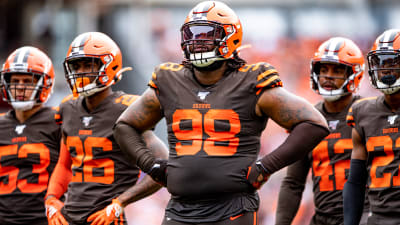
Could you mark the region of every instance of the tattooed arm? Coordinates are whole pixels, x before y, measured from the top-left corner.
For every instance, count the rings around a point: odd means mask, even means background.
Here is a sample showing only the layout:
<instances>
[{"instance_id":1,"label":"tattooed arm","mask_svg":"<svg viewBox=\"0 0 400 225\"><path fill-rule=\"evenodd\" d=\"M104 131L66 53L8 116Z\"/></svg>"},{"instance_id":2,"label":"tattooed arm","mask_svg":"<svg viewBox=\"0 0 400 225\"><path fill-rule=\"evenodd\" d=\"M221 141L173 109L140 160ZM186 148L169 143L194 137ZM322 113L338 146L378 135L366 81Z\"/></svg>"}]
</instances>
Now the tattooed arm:
<instances>
[{"instance_id":1,"label":"tattooed arm","mask_svg":"<svg viewBox=\"0 0 400 225\"><path fill-rule=\"evenodd\" d=\"M114 136L122 151L126 153L134 163L147 174L151 175L153 179L160 183L165 184L163 180L157 180L165 174L153 174L159 171L154 171L154 166L157 165L159 169L165 170L166 166L166 160L160 160L168 158L166 156L154 154L156 149L149 149L144 142L141 135L144 132L152 128L161 120L162 116L161 107L158 99L153 89L150 88L145 91L145 93L139 98L122 113L114 128Z\"/></svg>"},{"instance_id":2,"label":"tattooed arm","mask_svg":"<svg viewBox=\"0 0 400 225\"><path fill-rule=\"evenodd\" d=\"M326 121L322 114L318 111L309 103L304 99L292 94L283 88L279 87L277 88L272 88L264 92L260 98L256 106L256 112L259 116L266 115L268 116L278 124L286 129L291 130L300 123L305 122L311 123L317 125L324 127L328 127Z\"/></svg>"},{"instance_id":3,"label":"tattooed arm","mask_svg":"<svg viewBox=\"0 0 400 225\"><path fill-rule=\"evenodd\" d=\"M141 133L147 130L152 128L162 119L162 115L160 103L157 97L155 92L153 88L148 88L143 94L140 98L139 98L124 111L121 115L117 121L117 123L121 122L127 124L131 126Z\"/></svg>"},{"instance_id":4,"label":"tattooed arm","mask_svg":"<svg viewBox=\"0 0 400 225\"><path fill-rule=\"evenodd\" d=\"M250 170L248 177L249 181L255 188L259 188L267 180L269 175L284 167L289 165L302 158L316 146L323 138L329 134L326 121L322 115L309 103L303 99L292 94L280 87L265 90L260 98L256 106L256 113L260 116L268 116L278 124L286 129L290 130L290 134L286 140L279 147L269 154L256 161L249 167L254 169Z\"/></svg>"}]
</instances>

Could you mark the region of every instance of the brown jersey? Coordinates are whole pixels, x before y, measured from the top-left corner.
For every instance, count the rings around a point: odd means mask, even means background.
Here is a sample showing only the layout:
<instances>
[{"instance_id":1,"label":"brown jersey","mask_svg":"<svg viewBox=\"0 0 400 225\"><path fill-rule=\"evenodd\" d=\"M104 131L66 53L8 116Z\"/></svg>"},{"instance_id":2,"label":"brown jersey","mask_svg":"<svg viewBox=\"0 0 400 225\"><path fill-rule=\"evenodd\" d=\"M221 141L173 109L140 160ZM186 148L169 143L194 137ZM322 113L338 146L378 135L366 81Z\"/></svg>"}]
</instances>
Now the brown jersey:
<instances>
[{"instance_id":1,"label":"brown jersey","mask_svg":"<svg viewBox=\"0 0 400 225\"><path fill-rule=\"evenodd\" d=\"M4 115L0 116L0 220L0 224L47 224L47 220L45 215L44 200L49 179L58 159L61 136L60 127L54 121L55 110L47 107L43 107L22 124L16 119L14 111L10 111Z\"/></svg>"},{"instance_id":2,"label":"brown jersey","mask_svg":"<svg viewBox=\"0 0 400 225\"><path fill-rule=\"evenodd\" d=\"M260 63L252 65L246 65L238 70L229 72L215 84L208 86L201 85L194 77L193 72L180 64L166 63L157 67L149 84L156 90L167 124L169 147L170 146L167 178L168 190L173 196L167 208L167 216L179 221L196 222L210 222L222 219L244 210L255 211L258 206L258 199L246 178L248 166L257 158L260 145L260 136L265 127L268 118L256 116L255 107L262 92L266 89L282 85L277 72L273 67L266 63Z\"/></svg>"},{"instance_id":3,"label":"brown jersey","mask_svg":"<svg viewBox=\"0 0 400 225\"><path fill-rule=\"evenodd\" d=\"M62 103L59 108L59 113L57 118L61 125L67 148L71 156L72 162L72 179L68 186L68 190L63 213L70 222L76 223L85 222L88 216L93 213L104 208L117 196L136 183L140 171L137 167L131 164L115 142L112 129L114 124L120 115L138 96L124 94L123 92L115 92L100 103L92 112L88 112L83 105L84 97L72 98Z\"/></svg>"},{"instance_id":4,"label":"brown jersey","mask_svg":"<svg viewBox=\"0 0 400 225\"><path fill-rule=\"evenodd\" d=\"M368 179L368 194L372 213L400 213L400 175L399 171L400 157L400 141L399 137L400 117L400 111L392 112L384 101L384 96L379 96L365 99L357 102L353 105L348 114L347 120L349 125L353 126L357 131L364 142L368 153L367 164L367 169L369 174Z\"/></svg>"},{"instance_id":5,"label":"brown jersey","mask_svg":"<svg viewBox=\"0 0 400 225\"><path fill-rule=\"evenodd\" d=\"M315 107L321 112L326 119L331 132L328 136L315 147L313 151L308 154L309 164L311 168L312 172L313 187L315 208L316 213L320 213L322 215L337 215L342 217L343 213L343 202L342 193L344 185L347 180L349 173L351 154L353 147L352 140L351 127L347 126L346 121L347 112L352 104L361 97L355 96L347 107L347 108L338 113L327 113L323 106L323 102L318 103ZM368 202L367 200L365 209L368 210Z\"/></svg>"}]
</instances>

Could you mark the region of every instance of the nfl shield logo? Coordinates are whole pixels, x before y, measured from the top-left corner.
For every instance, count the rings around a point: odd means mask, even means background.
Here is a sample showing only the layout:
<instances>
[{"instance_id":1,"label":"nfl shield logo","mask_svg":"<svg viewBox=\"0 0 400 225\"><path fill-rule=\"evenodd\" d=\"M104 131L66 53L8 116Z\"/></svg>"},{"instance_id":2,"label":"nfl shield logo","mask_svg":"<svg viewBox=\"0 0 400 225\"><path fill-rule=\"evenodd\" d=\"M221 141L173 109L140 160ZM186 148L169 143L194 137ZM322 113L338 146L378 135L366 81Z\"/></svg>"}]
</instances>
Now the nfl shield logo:
<instances>
[{"instance_id":1,"label":"nfl shield logo","mask_svg":"<svg viewBox=\"0 0 400 225\"><path fill-rule=\"evenodd\" d=\"M391 126L392 125L394 124L396 119L398 116L399 115L391 115L390 117L389 115L387 120Z\"/></svg>"},{"instance_id":2,"label":"nfl shield logo","mask_svg":"<svg viewBox=\"0 0 400 225\"><path fill-rule=\"evenodd\" d=\"M82 122L86 128L87 127L88 127L90 123L90 121L94 118L90 116L91 117L82 117Z\"/></svg>"},{"instance_id":3,"label":"nfl shield logo","mask_svg":"<svg viewBox=\"0 0 400 225\"><path fill-rule=\"evenodd\" d=\"M336 130L337 126L339 122L339 120L336 120L332 121L328 121L328 124L331 130Z\"/></svg>"},{"instance_id":4,"label":"nfl shield logo","mask_svg":"<svg viewBox=\"0 0 400 225\"><path fill-rule=\"evenodd\" d=\"M26 126L27 125L22 124L24 125L17 125L15 129L15 131L18 135L22 134L24 129Z\"/></svg>"}]
</instances>

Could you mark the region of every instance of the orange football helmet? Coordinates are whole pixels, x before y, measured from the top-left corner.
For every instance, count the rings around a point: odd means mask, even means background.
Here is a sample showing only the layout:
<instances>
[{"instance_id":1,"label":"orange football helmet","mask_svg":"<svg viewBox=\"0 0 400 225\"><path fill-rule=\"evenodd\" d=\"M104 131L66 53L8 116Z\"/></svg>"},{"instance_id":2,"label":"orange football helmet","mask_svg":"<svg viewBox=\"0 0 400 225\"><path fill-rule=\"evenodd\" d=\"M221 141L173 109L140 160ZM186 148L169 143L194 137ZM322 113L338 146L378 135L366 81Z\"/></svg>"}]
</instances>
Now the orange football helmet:
<instances>
[{"instance_id":1,"label":"orange football helmet","mask_svg":"<svg viewBox=\"0 0 400 225\"><path fill-rule=\"evenodd\" d=\"M365 63L363 54L357 45L352 40L341 37L334 37L322 43L319 47L311 61L310 68L310 82L312 90L321 95L328 101L337 101L340 97L357 91L364 74ZM327 90L322 87L319 82L320 68L322 63L339 64L346 66L347 79L340 88L333 90Z\"/></svg>"},{"instance_id":2,"label":"orange football helmet","mask_svg":"<svg viewBox=\"0 0 400 225\"><path fill-rule=\"evenodd\" d=\"M65 76L75 97L79 94L86 96L90 96L118 82L122 77L123 72L131 69L130 67L122 68L122 55L119 47L111 38L104 34L99 32L86 32L76 37L72 42L68 50L64 63ZM75 64L80 61L87 62L92 62L92 67L90 72L80 72L75 69ZM98 68L94 68L94 65L99 65Z\"/></svg>"},{"instance_id":3,"label":"orange football helmet","mask_svg":"<svg viewBox=\"0 0 400 225\"><path fill-rule=\"evenodd\" d=\"M42 51L34 47L29 46L25 46L15 50L15 51L10 54L3 65L1 72L1 88L3 96L3 100L8 102L16 109L25 111L30 109L35 105L45 103L51 95L55 77L53 65L49 57ZM15 74L32 75L34 79L31 80L37 83L23 85L24 90L31 90L32 93L28 100L21 100L15 99L16 90L21 88L21 85L11 84L11 75Z\"/></svg>"},{"instance_id":4,"label":"orange football helmet","mask_svg":"<svg viewBox=\"0 0 400 225\"><path fill-rule=\"evenodd\" d=\"M385 94L393 94L400 90L400 29L390 29L381 34L376 40L371 50L367 56L369 71L370 80L373 86Z\"/></svg>"},{"instance_id":5,"label":"orange football helmet","mask_svg":"<svg viewBox=\"0 0 400 225\"><path fill-rule=\"evenodd\" d=\"M198 67L206 67L219 60L223 60L233 58L238 52L242 42L242 26L240 21L235 12L224 3L217 1L204 1L195 6L188 15L181 29L181 46L184 53L185 60Z\"/></svg>"}]
</instances>

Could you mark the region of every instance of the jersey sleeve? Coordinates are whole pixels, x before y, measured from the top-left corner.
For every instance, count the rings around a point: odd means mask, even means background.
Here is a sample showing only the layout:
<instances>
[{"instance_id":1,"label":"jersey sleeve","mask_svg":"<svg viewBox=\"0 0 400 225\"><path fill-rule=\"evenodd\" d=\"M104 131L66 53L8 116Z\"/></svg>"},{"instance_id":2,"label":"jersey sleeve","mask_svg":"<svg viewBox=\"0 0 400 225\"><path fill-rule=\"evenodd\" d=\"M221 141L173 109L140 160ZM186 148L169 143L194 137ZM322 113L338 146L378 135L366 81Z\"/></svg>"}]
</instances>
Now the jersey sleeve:
<instances>
[{"instance_id":1,"label":"jersey sleeve","mask_svg":"<svg viewBox=\"0 0 400 225\"><path fill-rule=\"evenodd\" d=\"M282 87L283 85L278 72L273 66L267 63L263 62L259 63L250 65L246 65L240 69L238 69L243 71L247 70L255 76L256 76L256 82L255 86L257 95L261 94L264 91L271 88L278 87Z\"/></svg>"},{"instance_id":2,"label":"jersey sleeve","mask_svg":"<svg viewBox=\"0 0 400 225\"><path fill-rule=\"evenodd\" d=\"M148 84L148 86L156 90L156 92L158 92L160 87L160 81L162 78L160 77L164 76L173 75L170 73L175 73L179 74L184 73L184 66L181 64L167 62L159 65L156 67L155 68L152 74L152 78L150 80Z\"/></svg>"},{"instance_id":3,"label":"jersey sleeve","mask_svg":"<svg viewBox=\"0 0 400 225\"><path fill-rule=\"evenodd\" d=\"M58 161L52 174L50 179L46 196L52 195L59 199L67 190L69 182L71 181L72 177L71 165L72 163L70 154L66 147L65 143L63 143L63 139L61 142L60 153Z\"/></svg>"},{"instance_id":4,"label":"jersey sleeve","mask_svg":"<svg viewBox=\"0 0 400 225\"><path fill-rule=\"evenodd\" d=\"M357 101L350 107L346 117L346 121L347 125L351 127L356 129L358 133L362 136L364 136L364 133L362 128L359 123L361 115L361 112L365 110L362 109L362 105L367 102L363 102L370 99L371 98L365 98Z\"/></svg>"},{"instance_id":5,"label":"jersey sleeve","mask_svg":"<svg viewBox=\"0 0 400 225\"><path fill-rule=\"evenodd\" d=\"M120 104L127 106L131 105L131 104L137 100L140 96L136 95L128 94L122 94L121 96L115 99L115 103Z\"/></svg>"},{"instance_id":6,"label":"jersey sleeve","mask_svg":"<svg viewBox=\"0 0 400 225\"><path fill-rule=\"evenodd\" d=\"M74 99L78 98L73 96L73 95L69 95L67 96L62 100L60 105L56 107L53 107L53 110L55 110L55 113L54 118L57 124L61 125L62 123L62 108L64 107L62 107L65 103L66 102L73 99Z\"/></svg>"}]
</instances>

